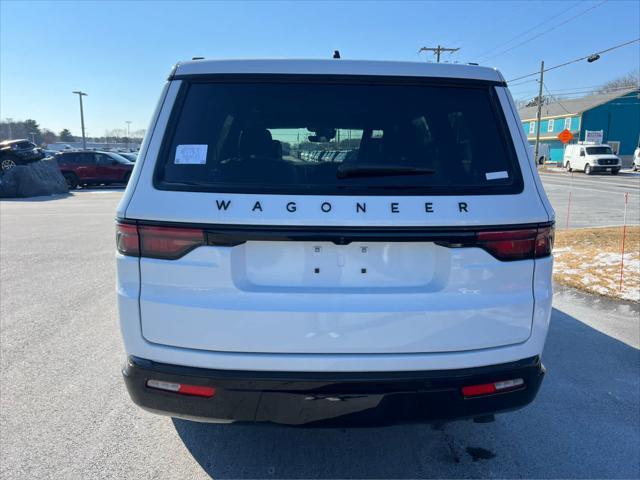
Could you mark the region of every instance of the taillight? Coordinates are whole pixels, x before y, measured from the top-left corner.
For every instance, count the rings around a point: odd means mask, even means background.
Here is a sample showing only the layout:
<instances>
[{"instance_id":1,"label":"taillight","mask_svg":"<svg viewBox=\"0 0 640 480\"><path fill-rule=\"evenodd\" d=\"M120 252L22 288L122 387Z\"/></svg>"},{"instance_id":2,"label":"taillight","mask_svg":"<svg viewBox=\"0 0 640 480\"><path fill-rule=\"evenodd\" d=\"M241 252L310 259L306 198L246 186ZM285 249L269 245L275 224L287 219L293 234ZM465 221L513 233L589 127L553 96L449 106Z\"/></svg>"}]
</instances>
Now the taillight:
<instances>
[{"instance_id":1,"label":"taillight","mask_svg":"<svg viewBox=\"0 0 640 480\"><path fill-rule=\"evenodd\" d=\"M177 259L197 247L205 244L205 232L201 229L151 226L116 223L116 241L118 251L125 255L164 259Z\"/></svg>"},{"instance_id":2,"label":"taillight","mask_svg":"<svg viewBox=\"0 0 640 480\"><path fill-rule=\"evenodd\" d=\"M535 253L535 258L545 257L551 255L553 247L554 241L554 226L549 226L547 227L539 228L536 238Z\"/></svg>"},{"instance_id":3,"label":"taillight","mask_svg":"<svg viewBox=\"0 0 640 480\"><path fill-rule=\"evenodd\" d=\"M552 225L548 227L516 230L500 231L483 231L478 233L477 240L477 246L481 247L499 260L508 261L538 258L550 255L553 245L553 235L554 229Z\"/></svg>"},{"instance_id":4,"label":"taillight","mask_svg":"<svg viewBox=\"0 0 640 480\"><path fill-rule=\"evenodd\" d=\"M133 256L139 256L140 252L139 245L139 239L137 227L136 225L128 224L118 222L116 225L116 243L118 252L124 255Z\"/></svg>"},{"instance_id":5,"label":"taillight","mask_svg":"<svg viewBox=\"0 0 640 480\"><path fill-rule=\"evenodd\" d=\"M140 237L140 248L141 256L164 259L176 259L181 257L193 249L205 243L205 235L202 229L183 228L148 226L139 226L138 229Z\"/></svg>"}]
</instances>

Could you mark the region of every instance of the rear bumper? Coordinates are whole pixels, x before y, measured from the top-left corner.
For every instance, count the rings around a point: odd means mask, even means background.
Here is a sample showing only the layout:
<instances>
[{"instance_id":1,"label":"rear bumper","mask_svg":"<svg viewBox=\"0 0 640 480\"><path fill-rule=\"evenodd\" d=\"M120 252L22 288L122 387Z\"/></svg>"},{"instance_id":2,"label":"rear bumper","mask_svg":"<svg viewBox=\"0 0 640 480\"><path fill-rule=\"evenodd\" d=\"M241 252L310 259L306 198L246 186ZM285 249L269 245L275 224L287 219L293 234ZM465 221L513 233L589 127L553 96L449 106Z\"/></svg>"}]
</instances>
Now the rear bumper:
<instances>
[{"instance_id":1,"label":"rear bumper","mask_svg":"<svg viewBox=\"0 0 640 480\"><path fill-rule=\"evenodd\" d=\"M370 426L420 422L434 422L482 416L520 408L531 402L535 398L545 372L538 356L509 363L468 369L408 372L318 373L213 370L164 364L129 356L123 371L126 386L133 401L142 408L158 413L192 420L220 422L269 422L292 425L340 426ZM461 391L463 386L497 382L522 377L524 385L521 389L474 398L465 398ZM191 396L150 388L145 385L148 379L213 387L217 390L212 398Z\"/></svg>"}]
</instances>

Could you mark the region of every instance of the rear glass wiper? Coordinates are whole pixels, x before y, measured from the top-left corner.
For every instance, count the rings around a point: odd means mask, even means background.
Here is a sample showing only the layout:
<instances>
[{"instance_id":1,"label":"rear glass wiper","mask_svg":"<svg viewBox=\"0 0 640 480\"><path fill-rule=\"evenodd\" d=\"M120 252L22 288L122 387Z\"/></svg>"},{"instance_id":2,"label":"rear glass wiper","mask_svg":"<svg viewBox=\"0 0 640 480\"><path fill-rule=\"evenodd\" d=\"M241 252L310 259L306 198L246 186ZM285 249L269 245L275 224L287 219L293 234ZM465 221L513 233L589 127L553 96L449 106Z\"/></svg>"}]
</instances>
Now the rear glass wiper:
<instances>
[{"instance_id":1,"label":"rear glass wiper","mask_svg":"<svg viewBox=\"0 0 640 480\"><path fill-rule=\"evenodd\" d=\"M434 174L435 170L426 168L412 167L407 167L388 165L363 165L347 167L341 165L337 170L337 178L341 179L357 177L382 177L393 176L416 175L427 175Z\"/></svg>"}]
</instances>

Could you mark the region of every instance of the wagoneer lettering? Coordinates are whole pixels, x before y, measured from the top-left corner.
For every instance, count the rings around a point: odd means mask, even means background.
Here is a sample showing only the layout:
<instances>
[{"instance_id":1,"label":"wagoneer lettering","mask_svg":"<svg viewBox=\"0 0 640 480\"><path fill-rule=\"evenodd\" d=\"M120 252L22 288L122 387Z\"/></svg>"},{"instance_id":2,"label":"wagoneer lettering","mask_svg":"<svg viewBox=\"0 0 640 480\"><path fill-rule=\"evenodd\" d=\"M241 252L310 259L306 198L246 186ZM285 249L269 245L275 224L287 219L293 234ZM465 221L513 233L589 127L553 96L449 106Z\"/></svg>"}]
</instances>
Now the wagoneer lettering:
<instances>
[{"instance_id":1,"label":"wagoneer lettering","mask_svg":"<svg viewBox=\"0 0 640 480\"><path fill-rule=\"evenodd\" d=\"M294 425L378 425L484 417L525 406L534 399L545 373L541 360L551 309L551 280L554 213L544 193L504 80L497 70L462 65L335 60L195 61L178 64L168 81L118 212L116 230L119 316L127 357L123 373L132 401L156 413L211 422L270 422Z\"/></svg>"},{"instance_id":2,"label":"wagoneer lettering","mask_svg":"<svg viewBox=\"0 0 640 480\"><path fill-rule=\"evenodd\" d=\"M233 211L232 204L232 200L223 200L217 199L215 202L216 209L219 211ZM400 213L402 202L390 202L385 204L387 209L392 213ZM333 208L333 204L327 200L320 203L319 208L323 213L331 213ZM256 200L249 207L251 212L266 212L260 200ZM367 202L356 202L354 206L356 213L367 213ZM458 213L468 213L469 205L467 202L457 202L456 209ZM294 213L297 209L297 203L292 201L286 203L284 207L288 213ZM424 202L424 211L427 213L434 213L434 202ZM271 206L270 208L283 208L279 207Z\"/></svg>"}]
</instances>

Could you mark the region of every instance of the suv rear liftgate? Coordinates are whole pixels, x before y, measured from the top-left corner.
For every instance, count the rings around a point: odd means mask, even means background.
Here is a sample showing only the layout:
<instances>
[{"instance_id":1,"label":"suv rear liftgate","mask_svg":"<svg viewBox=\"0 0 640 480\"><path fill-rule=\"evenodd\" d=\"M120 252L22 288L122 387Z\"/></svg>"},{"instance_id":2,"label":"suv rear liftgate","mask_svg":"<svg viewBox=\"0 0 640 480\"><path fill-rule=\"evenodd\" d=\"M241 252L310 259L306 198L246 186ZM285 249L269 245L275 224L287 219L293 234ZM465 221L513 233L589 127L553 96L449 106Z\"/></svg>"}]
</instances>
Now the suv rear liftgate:
<instances>
[{"instance_id":1,"label":"suv rear liftgate","mask_svg":"<svg viewBox=\"0 0 640 480\"><path fill-rule=\"evenodd\" d=\"M124 375L133 400L145 408L177 416L215 421L270 421L294 425L348 423L363 425L473 417L520 407L534 399L544 372L539 359L548 322L553 226L501 76L493 70L475 67L346 62L320 66L307 62L273 62L269 72L281 66L288 74L260 73L265 63L210 63L215 72L241 65L241 73L187 75L210 64L192 63L172 76L148 148L143 152L124 200L117 227L119 285L124 338L129 356ZM312 75L326 69L336 74Z\"/></svg>"}]
</instances>

